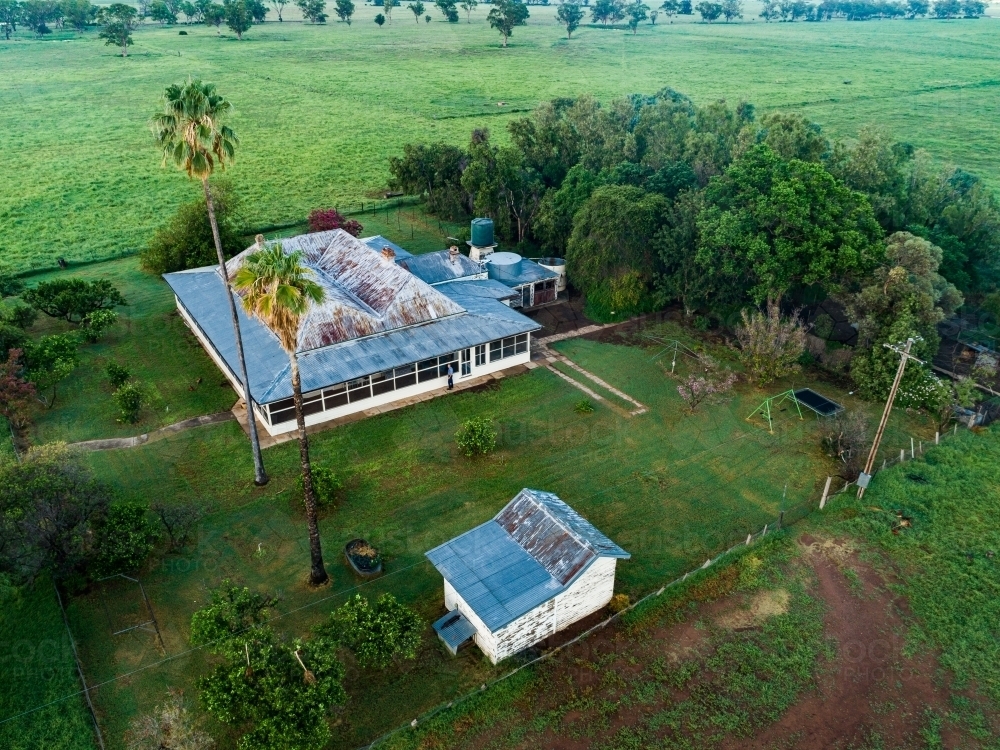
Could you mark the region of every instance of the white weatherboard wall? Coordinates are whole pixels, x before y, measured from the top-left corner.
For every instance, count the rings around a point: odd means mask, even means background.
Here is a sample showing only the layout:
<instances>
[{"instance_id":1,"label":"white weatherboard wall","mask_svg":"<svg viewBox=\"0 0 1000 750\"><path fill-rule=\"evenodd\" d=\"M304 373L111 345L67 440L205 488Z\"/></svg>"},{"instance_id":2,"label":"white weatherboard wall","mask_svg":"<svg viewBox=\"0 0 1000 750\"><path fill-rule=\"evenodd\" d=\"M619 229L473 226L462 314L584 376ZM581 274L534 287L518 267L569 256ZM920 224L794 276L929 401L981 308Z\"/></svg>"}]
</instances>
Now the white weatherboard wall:
<instances>
[{"instance_id":1,"label":"white weatherboard wall","mask_svg":"<svg viewBox=\"0 0 1000 750\"><path fill-rule=\"evenodd\" d=\"M605 606L613 596L616 562L616 558L601 558L596 559L587 570L565 591L540 605L506 626L494 632L487 627L448 582L444 581L445 605L450 610L458 609L472 624L476 629L474 640L479 647L494 664L548 637Z\"/></svg>"},{"instance_id":2,"label":"white weatherboard wall","mask_svg":"<svg viewBox=\"0 0 1000 750\"><path fill-rule=\"evenodd\" d=\"M353 403L305 416L305 424L309 426L388 404L428 392L447 388L447 375ZM240 381L217 352L208 338L175 296L175 302L182 318L213 361L232 384L236 392L242 396L242 386ZM525 352L479 366L470 361L471 373L465 377L458 374L459 362L455 363L455 383L531 362L531 334L528 333L528 346ZM297 428L294 419L272 427L266 415L258 410L258 421L271 436L293 431Z\"/></svg>"}]
</instances>

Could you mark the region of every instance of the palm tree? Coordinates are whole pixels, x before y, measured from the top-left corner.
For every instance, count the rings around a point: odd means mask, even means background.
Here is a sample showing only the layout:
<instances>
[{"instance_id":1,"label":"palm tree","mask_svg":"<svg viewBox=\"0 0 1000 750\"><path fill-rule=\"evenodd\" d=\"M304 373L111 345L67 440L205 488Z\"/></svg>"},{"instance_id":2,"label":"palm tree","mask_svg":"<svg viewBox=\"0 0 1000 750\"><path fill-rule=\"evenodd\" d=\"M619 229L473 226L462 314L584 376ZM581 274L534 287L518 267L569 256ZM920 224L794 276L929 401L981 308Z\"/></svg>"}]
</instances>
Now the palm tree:
<instances>
[{"instance_id":1,"label":"palm tree","mask_svg":"<svg viewBox=\"0 0 1000 750\"><path fill-rule=\"evenodd\" d=\"M297 355L299 323L312 303L321 303L325 295L322 287L311 278L311 271L302 265L300 251L286 254L279 243L271 247L259 249L248 255L234 277L233 286L241 296L244 309L250 316L260 319L274 332L290 359L291 379L297 427L302 475L311 554L311 570L310 581L314 586L324 583L328 577L324 566L316 513L316 505L302 402L301 382Z\"/></svg>"},{"instance_id":2,"label":"palm tree","mask_svg":"<svg viewBox=\"0 0 1000 750\"><path fill-rule=\"evenodd\" d=\"M238 316L226 267L209 181L216 165L222 169L233 160L239 140L232 128L222 123L233 110L232 104L217 92L213 84L190 79L183 85L170 85L165 91L162 110L149 121L157 144L162 150L164 167L169 161L184 170L190 178L201 180L221 273L230 310L242 380L243 396L246 406L255 472L255 483L259 486L266 485L268 479L263 463L253 408Z\"/></svg>"}]
</instances>

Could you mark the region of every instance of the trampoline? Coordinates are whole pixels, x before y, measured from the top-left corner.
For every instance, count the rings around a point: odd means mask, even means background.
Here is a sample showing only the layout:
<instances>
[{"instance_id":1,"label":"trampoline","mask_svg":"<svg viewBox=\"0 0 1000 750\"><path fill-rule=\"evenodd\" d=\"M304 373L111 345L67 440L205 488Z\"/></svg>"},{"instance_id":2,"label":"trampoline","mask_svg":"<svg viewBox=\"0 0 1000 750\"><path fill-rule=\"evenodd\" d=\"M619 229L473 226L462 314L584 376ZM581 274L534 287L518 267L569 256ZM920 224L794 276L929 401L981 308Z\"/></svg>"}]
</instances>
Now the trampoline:
<instances>
[{"instance_id":1,"label":"trampoline","mask_svg":"<svg viewBox=\"0 0 1000 750\"><path fill-rule=\"evenodd\" d=\"M809 388L794 390L795 399L803 405L821 416L827 417L834 416L845 409L843 406L834 402Z\"/></svg>"}]
</instances>

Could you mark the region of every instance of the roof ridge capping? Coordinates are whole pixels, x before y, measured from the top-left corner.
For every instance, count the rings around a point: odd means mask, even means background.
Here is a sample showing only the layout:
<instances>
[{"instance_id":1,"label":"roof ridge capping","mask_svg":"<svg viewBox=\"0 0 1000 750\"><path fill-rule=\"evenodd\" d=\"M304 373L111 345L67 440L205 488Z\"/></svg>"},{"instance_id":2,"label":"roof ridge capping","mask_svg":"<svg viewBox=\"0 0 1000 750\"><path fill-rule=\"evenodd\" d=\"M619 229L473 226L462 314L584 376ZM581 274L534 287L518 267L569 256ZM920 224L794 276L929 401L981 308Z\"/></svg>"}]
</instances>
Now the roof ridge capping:
<instances>
[{"instance_id":1,"label":"roof ridge capping","mask_svg":"<svg viewBox=\"0 0 1000 750\"><path fill-rule=\"evenodd\" d=\"M601 557L612 557L622 559L630 559L631 555L601 532L585 518L554 493L524 487L493 519L496 523L507 509L523 497L530 499L548 517L576 541Z\"/></svg>"}]
</instances>

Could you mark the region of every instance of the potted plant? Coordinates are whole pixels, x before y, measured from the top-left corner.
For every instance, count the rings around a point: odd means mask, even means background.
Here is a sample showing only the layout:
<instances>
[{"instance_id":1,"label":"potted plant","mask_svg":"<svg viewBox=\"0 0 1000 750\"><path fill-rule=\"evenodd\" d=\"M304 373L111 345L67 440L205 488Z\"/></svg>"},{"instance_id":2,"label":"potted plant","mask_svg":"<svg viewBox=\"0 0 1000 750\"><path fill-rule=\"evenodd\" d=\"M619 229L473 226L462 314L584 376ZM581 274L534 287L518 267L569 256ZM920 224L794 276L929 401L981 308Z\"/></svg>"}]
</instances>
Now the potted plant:
<instances>
[{"instance_id":1,"label":"potted plant","mask_svg":"<svg viewBox=\"0 0 1000 750\"><path fill-rule=\"evenodd\" d=\"M352 568L358 575L369 577L377 575L382 572L382 561L381 552L364 539L356 538L348 542L345 546L345 557Z\"/></svg>"}]
</instances>

